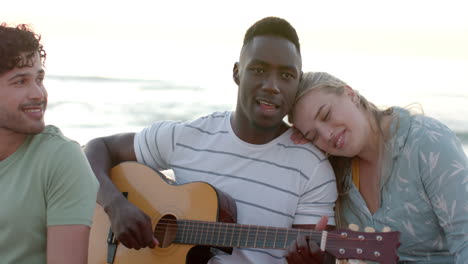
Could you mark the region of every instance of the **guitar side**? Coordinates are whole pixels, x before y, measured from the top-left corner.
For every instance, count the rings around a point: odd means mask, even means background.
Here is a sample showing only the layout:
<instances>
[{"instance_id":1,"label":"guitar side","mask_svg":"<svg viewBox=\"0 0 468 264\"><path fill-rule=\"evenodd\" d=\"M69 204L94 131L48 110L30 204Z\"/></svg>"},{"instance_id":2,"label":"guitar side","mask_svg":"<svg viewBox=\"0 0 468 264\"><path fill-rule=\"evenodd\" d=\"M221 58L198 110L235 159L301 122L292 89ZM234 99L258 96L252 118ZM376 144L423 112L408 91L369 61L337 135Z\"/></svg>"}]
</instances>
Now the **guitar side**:
<instances>
[{"instance_id":1,"label":"guitar side","mask_svg":"<svg viewBox=\"0 0 468 264\"><path fill-rule=\"evenodd\" d=\"M168 183L160 173L140 164L133 162L127 162L116 166L111 171L111 178L113 182L120 191L128 193L127 199L150 217L153 225L153 230L163 215L172 215L178 219L190 219L204 221L210 221L235 222L236 216L236 209L235 202L228 196L214 189L211 185L201 182L197 182L181 185L173 185ZM145 248L138 250L129 249L118 243L113 264L128 263L139 263L143 264L156 263L171 263L175 264L194 263L203 258L209 258L209 256L204 256L207 248L192 245L172 244L164 248L156 247L155 249ZM110 224L108 217L101 206L97 204L94 212L93 223L90 234L88 264L100 264L107 263L108 245L107 241Z\"/></svg>"}]
</instances>

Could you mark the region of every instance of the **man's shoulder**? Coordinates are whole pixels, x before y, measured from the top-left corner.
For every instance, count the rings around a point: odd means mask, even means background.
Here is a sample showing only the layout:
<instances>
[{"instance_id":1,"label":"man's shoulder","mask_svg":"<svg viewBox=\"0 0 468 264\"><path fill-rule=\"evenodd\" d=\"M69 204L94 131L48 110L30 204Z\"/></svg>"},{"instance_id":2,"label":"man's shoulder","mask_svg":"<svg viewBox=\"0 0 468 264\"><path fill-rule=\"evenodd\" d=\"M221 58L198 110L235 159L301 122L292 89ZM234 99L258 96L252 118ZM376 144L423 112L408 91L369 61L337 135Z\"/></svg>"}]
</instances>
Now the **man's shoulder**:
<instances>
[{"instance_id":1,"label":"man's shoulder","mask_svg":"<svg viewBox=\"0 0 468 264\"><path fill-rule=\"evenodd\" d=\"M299 160L306 160L310 161L313 160L319 162L319 163L327 159L324 153L313 144L312 143L300 144L296 144L290 139L292 132L291 128L281 136L281 140L277 144L288 152L288 156L294 157Z\"/></svg>"},{"instance_id":2,"label":"man's shoulder","mask_svg":"<svg viewBox=\"0 0 468 264\"><path fill-rule=\"evenodd\" d=\"M61 142L73 142L77 143L77 142L65 136L59 128L53 125L47 125L41 133L36 136L38 136L48 140L55 140Z\"/></svg>"},{"instance_id":3,"label":"man's shoulder","mask_svg":"<svg viewBox=\"0 0 468 264\"><path fill-rule=\"evenodd\" d=\"M79 149L79 143L65 136L59 128L53 125L47 125L41 133L34 136L31 143L31 147L42 149L46 149L50 151L50 155L54 155L55 151L63 150L68 149L75 149L73 150Z\"/></svg>"},{"instance_id":4,"label":"man's shoulder","mask_svg":"<svg viewBox=\"0 0 468 264\"><path fill-rule=\"evenodd\" d=\"M189 140L196 140L200 139L200 136L212 136L220 133L224 134L228 134L230 130L229 125L229 120L230 112L226 111L227 112L215 112L209 115L186 121L182 121L168 120L155 122L150 126L145 128L140 132L136 134L136 142L145 141L150 140L156 140L160 143L167 142L165 143L177 141L181 138Z\"/></svg>"},{"instance_id":5,"label":"man's shoulder","mask_svg":"<svg viewBox=\"0 0 468 264\"><path fill-rule=\"evenodd\" d=\"M230 117L231 113L230 111L226 111L222 112L214 112L208 115L203 116L188 122L185 123L189 124L212 124L221 123L225 121L226 119Z\"/></svg>"},{"instance_id":6,"label":"man's shoulder","mask_svg":"<svg viewBox=\"0 0 468 264\"><path fill-rule=\"evenodd\" d=\"M180 127L205 125L210 124L215 124L224 123L225 119L230 117L231 112L229 111L226 111L222 112L214 112L208 115L203 116L193 119L184 121L178 120L165 120L157 121L150 126L151 127L169 126L176 126Z\"/></svg>"},{"instance_id":7,"label":"man's shoulder","mask_svg":"<svg viewBox=\"0 0 468 264\"><path fill-rule=\"evenodd\" d=\"M228 121L232 112L226 111L224 112L215 112L208 115L204 116L188 121L179 123L181 129L187 132L194 130L201 132L204 132L209 134L214 133L219 133L219 131L226 131L227 133L229 123Z\"/></svg>"},{"instance_id":8,"label":"man's shoulder","mask_svg":"<svg viewBox=\"0 0 468 264\"><path fill-rule=\"evenodd\" d=\"M16 161L19 164L25 163L34 164L31 168L32 168L45 177L49 177L55 169L60 167L67 168L71 164L78 164L83 165L86 158L83 153L79 144L72 140L65 137L57 127L49 125L40 133L29 138L21 152L21 154Z\"/></svg>"}]
</instances>

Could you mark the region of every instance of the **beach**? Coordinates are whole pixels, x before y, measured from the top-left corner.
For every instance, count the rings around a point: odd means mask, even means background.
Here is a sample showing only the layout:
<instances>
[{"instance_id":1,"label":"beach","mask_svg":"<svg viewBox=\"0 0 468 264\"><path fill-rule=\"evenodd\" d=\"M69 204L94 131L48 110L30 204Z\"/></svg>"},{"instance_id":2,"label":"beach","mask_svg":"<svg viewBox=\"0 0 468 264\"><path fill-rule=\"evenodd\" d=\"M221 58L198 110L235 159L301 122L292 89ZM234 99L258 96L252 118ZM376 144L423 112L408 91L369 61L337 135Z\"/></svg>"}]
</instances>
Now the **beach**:
<instances>
[{"instance_id":1,"label":"beach","mask_svg":"<svg viewBox=\"0 0 468 264\"><path fill-rule=\"evenodd\" d=\"M125 132L137 132L155 121L162 120L176 120L185 121L206 115L216 111L234 110L237 93L237 89L234 83L226 83L220 88L190 84L181 84L175 81L106 78L94 77L60 76L47 76L46 84L49 94L49 103L46 115L46 123L56 125L63 131L65 135L77 141L82 145L87 143L92 138ZM421 95L416 90L414 94L407 92L405 97L378 96L376 92L370 94L380 102L396 102L392 104L403 106L408 102L416 99L420 102L425 114L436 118L443 122L457 134L463 145L466 154L468 151L468 109L465 105L468 100L468 92L462 92L455 90L445 90Z\"/></svg>"}]
</instances>

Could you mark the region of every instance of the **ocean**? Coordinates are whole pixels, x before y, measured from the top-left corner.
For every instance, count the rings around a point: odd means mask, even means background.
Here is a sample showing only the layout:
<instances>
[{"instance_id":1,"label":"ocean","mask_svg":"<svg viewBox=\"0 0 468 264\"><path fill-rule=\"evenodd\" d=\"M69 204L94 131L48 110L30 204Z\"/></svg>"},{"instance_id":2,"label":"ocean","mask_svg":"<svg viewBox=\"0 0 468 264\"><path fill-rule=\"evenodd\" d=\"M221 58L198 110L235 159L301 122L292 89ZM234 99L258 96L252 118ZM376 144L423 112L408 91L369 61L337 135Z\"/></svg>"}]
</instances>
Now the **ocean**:
<instances>
[{"instance_id":1,"label":"ocean","mask_svg":"<svg viewBox=\"0 0 468 264\"><path fill-rule=\"evenodd\" d=\"M215 111L234 110L237 96L237 88L234 83L223 83L218 87L207 85L184 84L173 81L92 77L48 75L45 82L49 95L49 102L46 114L46 123L58 126L66 135L84 145L92 138L125 132L137 132L157 120L179 120L184 121L203 116ZM429 91L423 94L417 91L412 92L406 91L404 96L389 96L376 91L368 92L373 101L381 102L381 104L403 106L408 102L419 101L422 106L425 114L439 119L455 132L463 144L464 150L468 155L468 108L466 104L468 100L468 91L462 91L455 89L447 89L442 91Z\"/></svg>"}]
</instances>

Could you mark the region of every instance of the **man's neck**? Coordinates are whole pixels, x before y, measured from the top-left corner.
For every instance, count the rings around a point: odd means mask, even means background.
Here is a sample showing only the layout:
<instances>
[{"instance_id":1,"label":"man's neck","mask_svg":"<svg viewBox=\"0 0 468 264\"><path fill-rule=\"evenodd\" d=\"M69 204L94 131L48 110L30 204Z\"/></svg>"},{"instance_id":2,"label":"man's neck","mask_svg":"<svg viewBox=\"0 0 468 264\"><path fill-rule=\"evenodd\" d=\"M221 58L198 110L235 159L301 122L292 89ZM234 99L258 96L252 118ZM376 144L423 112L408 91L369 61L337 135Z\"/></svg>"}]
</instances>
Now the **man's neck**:
<instances>
[{"instance_id":1,"label":"man's neck","mask_svg":"<svg viewBox=\"0 0 468 264\"><path fill-rule=\"evenodd\" d=\"M9 131L1 131L0 129L0 161L3 161L17 151L20 146L24 143L28 136L29 135L16 133Z\"/></svg>"},{"instance_id":2,"label":"man's neck","mask_svg":"<svg viewBox=\"0 0 468 264\"><path fill-rule=\"evenodd\" d=\"M278 126L274 128L270 128L266 129L258 127L253 124L247 122L243 122L236 119L236 113L234 112L232 113L230 122L233 130L237 137L246 142L252 144L256 144L260 145L269 143L289 129L289 127L284 121Z\"/></svg>"}]
</instances>

